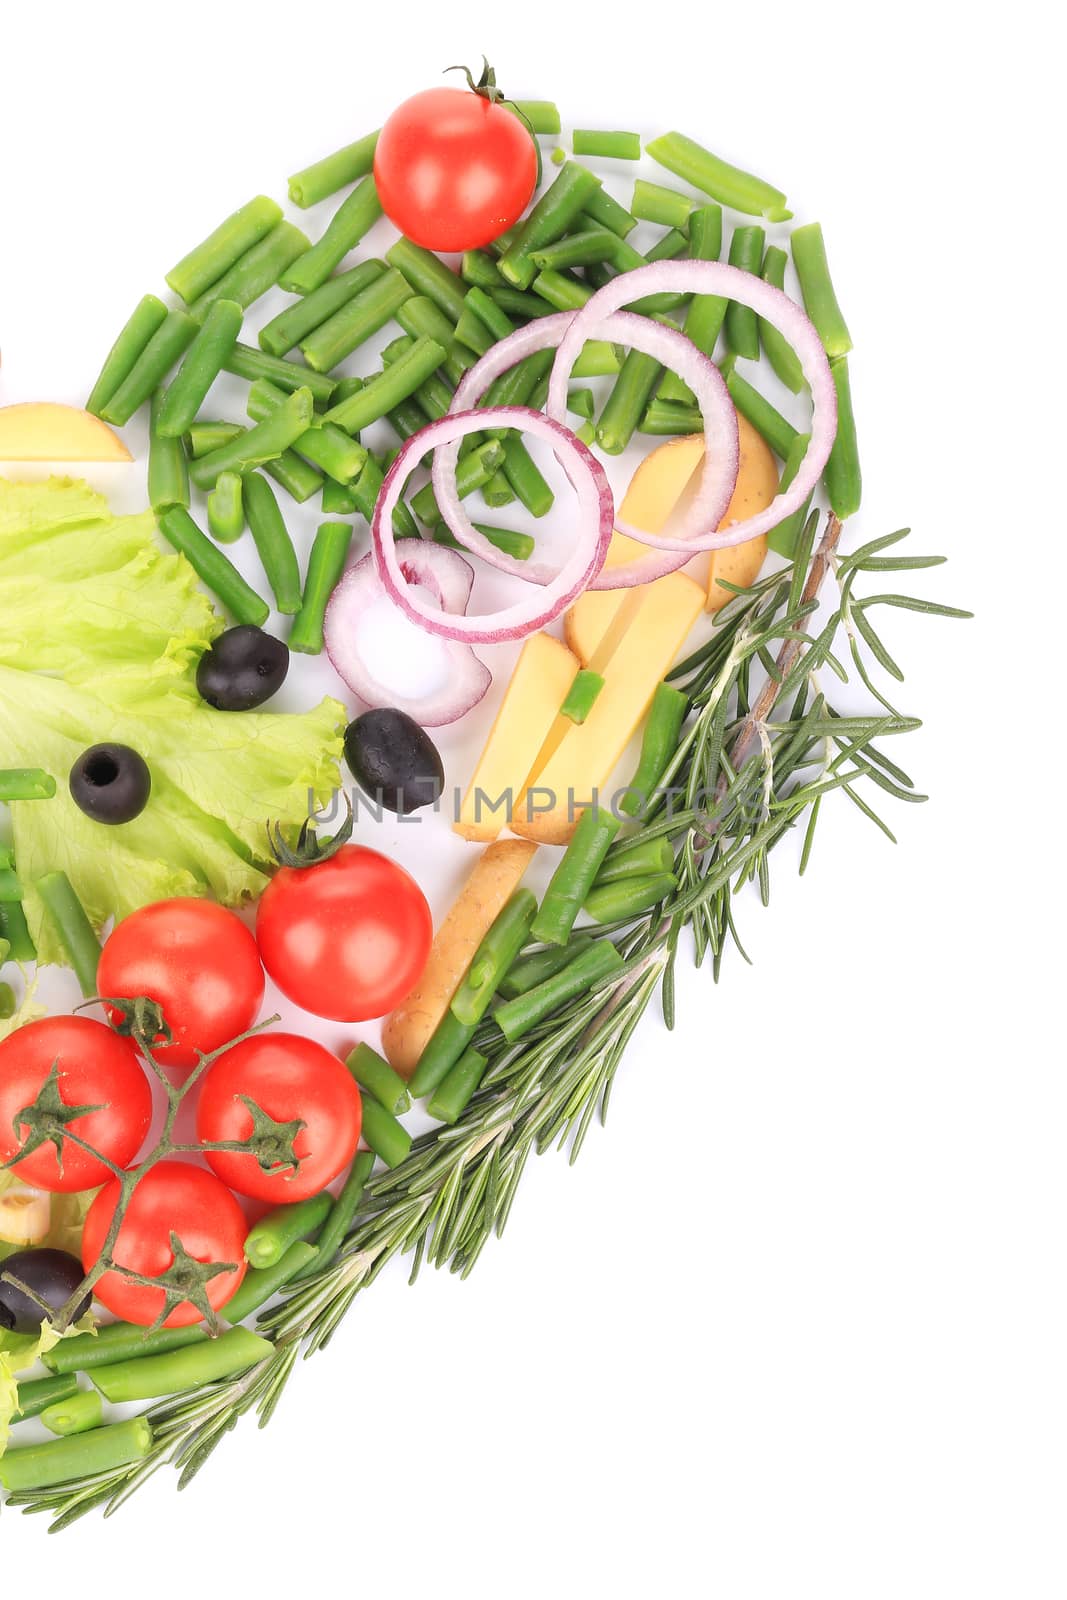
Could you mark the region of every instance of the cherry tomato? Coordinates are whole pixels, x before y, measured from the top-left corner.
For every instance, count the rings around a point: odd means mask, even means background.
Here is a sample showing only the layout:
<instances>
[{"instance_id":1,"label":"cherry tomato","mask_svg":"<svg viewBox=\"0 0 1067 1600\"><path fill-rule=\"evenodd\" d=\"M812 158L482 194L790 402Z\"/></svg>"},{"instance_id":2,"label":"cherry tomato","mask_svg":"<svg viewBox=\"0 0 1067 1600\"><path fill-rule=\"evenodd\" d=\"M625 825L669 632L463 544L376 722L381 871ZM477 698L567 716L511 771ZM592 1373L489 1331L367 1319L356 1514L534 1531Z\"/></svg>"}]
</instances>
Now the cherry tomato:
<instances>
[{"instance_id":1,"label":"cherry tomato","mask_svg":"<svg viewBox=\"0 0 1067 1600\"><path fill-rule=\"evenodd\" d=\"M259 902L256 931L260 954L268 972L288 998L319 1017L358 1022L387 1014L410 992L424 968L432 937L432 918L426 899L412 877L385 856L361 846L344 845L333 857L306 868L282 868L272 880Z\"/></svg>"},{"instance_id":2,"label":"cherry tomato","mask_svg":"<svg viewBox=\"0 0 1067 1600\"><path fill-rule=\"evenodd\" d=\"M151 904L131 914L117 925L103 947L97 978L100 994L113 999L146 996L160 1005L175 1042L155 1049L158 1060L185 1070L196 1065L196 1050L208 1054L246 1031L255 1022L264 996L264 977L253 935L233 912L207 900L180 898Z\"/></svg>"},{"instance_id":3,"label":"cherry tomato","mask_svg":"<svg viewBox=\"0 0 1067 1600\"><path fill-rule=\"evenodd\" d=\"M409 239L434 251L457 252L486 245L516 222L531 199L537 180L537 152L529 130L510 109L469 91L439 87L413 96L394 111L381 129L374 160L374 179L384 211Z\"/></svg>"},{"instance_id":4,"label":"cherry tomato","mask_svg":"<svg viewBox=\"0 0 1067 1600\"><path fill-rule=\"evenodd\" d=\"M350 1163L358 1145L362 1121L360 1093L350 1073L338 1058L314 1041L291 1034L265 1034L242 1042L219 1058L207 1072L201 1088L197 1114L197 1137L203 1143L248 1139L253 1130L253 1116L241 1097L248 1098L277 1123L301 1120L305 1125L292 1142L299 1166L265 1171L255 1154L207 1151L206 1158L220 1179L240 1193L278 1205L302 1200L319 1193Z\"/></svg>"},{"instance_id":5,"label":"cherry tomato","mask_svg":"<svg viewBox=\"0 0 1067 1600\"><path fill-rule=\"evenodd\" d=\"M206 1286L207 1300L214 1309L222 1308L239 1288L247 1267L243 1252L248 1225L238 1202L217 1177L201 1168L165 1159L149 1170L135 1188L118 1234L112 1257L118 1264L146 1276L159 1277L175 1265L172 1234L188 1256L201 1263L233 1265L233 1269L210 1278ZM164 1291L132 1282L112 1269L102 1275L94 1290L95 1297L117 1317L145 1326L155 1321L165 1304ZM114 1179L101 1190L87 1213L82 1242L82 1261L87 1272L94 1266L102 1250L119 1198L120 1186ZM184 1300L167 1316L165 1327L188 1326L201 1320L202 1314L191 1301Z\"/></svg>"},{"instance_id":6,"label":"cherry tomato","mask_svg":"<svg viewBox=\"0 0 1067 1600\"><path fill-rule=\"evenodd\" d=\"M133 1043L99 1022L83 1016L56 1016L25 1024L0 1044L0 1163L11 1159L33 1137L31 1127L19 1120L19 1113L35 1104L55 1065L59 1075L53 1090L61 1106L98 1108L70 1120L69 1129L117 1165L126 1166L137 1156L148 1130L153 1109L150 1085ZM97 1187L110 1177L109 1168L70 1141L64 1139L61 1157L54 1143L42 1143L12 1168L22 1183L55 1192L75 1192Z\"/></svg>"}]
</instances>

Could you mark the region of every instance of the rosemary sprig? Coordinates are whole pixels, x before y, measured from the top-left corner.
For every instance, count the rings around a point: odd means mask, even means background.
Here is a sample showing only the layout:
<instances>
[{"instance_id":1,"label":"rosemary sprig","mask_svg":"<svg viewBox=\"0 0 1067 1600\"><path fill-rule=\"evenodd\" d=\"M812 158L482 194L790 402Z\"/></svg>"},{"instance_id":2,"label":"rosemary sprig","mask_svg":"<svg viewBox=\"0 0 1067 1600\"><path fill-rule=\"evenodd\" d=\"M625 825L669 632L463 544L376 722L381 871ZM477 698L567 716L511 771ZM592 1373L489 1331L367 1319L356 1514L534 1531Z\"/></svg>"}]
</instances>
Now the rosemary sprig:
<instances>
[{"instance_id":1,"label":"rosemary sprig","mask_svg":"<svg viewBox=\"0 0 1067 1600\"><path fill-rule=\"evenodd\" d=\"M906 537L906 529L870 542L848 556L838 554L841 525L831 516L820 534L816 515L806 524L792 571L774 573L736 594L718 615L712 636L670 674L690 699L690 712L660 789L635 832L612 847L620 853L649 838L666 837L675 844L677 888L659 909L600 935L615 940L625 963L597 988L561 1007L520 1042L510 1046L491 1022L481 1025L475 1042L490 1060L478 1092L457 1124L422 1134L403 1163L369 1182L351 1231L335 1257L259 1317L260 1329L275 1342L275 1354L239 1378L206 1387L148 1412L156 1442L144 1463L43 1493L12 1496L12 1503L53 1514L60 1528L99 1504L114 1512L165 1460L174 1460L184 1486L239 1417L255 1408L263 1425L270 1417L297 1358L325 1347L354 1300L397 1254L411 1256L411 1282L426 1263L468 1275L491 1236L503 1234L528 1158L555 1145L575 1160L595 1116L603 1121L628 1041L658 992L669 1027L674 1015L673 974L684 930L691 930L696 963L710 958L716 979L729 942L741 949L734 918L734 897L751 882L768 901L771 852L803 822L800 871L807 869L824 798L838 788L892 839L887 827L858 789L872 785L895 800L921 802L910 777L882 748L883 742L919 728L918 719L897 712L874 686L864 652L895 678L900 672L869 619L877 606L902 607L951 618L969 613L895 594L856 598L859 575L933 567L942 558L883 556ZM845 682L848 676L834 648L842 636L857 674L875 699L877 709L863 716L833 706L819 678L823 668ZM837 604L815 633L820 592L831 571L837 582Z\"/></svg>"}]
</instances>

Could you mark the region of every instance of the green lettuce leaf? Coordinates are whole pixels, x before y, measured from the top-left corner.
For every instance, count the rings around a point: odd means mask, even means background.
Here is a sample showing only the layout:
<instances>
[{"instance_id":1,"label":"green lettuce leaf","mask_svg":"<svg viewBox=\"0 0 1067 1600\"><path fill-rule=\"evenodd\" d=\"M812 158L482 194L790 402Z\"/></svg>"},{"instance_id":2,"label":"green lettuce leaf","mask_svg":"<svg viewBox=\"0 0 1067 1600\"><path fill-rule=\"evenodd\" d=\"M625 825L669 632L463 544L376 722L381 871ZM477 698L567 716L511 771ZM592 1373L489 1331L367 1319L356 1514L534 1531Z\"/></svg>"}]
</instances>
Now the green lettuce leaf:
<instances>
[{"instance_id":1,"label":"green lettuce leaf","mask_svg":"<svg viewBox=\"0 0 1067 1600\"><path fill-rule=\"evenodd\" d=\"M238 905L262 893L270 865L266 822L299 823L336 788L346 713L332 698L305 713L222 713L206 705L195 690L195 667L201 653L223 627L183 557L163 553L156 545L150 516L113 518L102 498L74 479L53 479L43 485L0 481L0 765L42 767L58 778L55 798L11 805L16 865L26 888L25 911L43 962L63 959L32 884L49 871L64 870L96 928L160 898L210 894L226 905ZM152 771L152 796L143 814L113 829L93 822L73 804L64 778L88 745L117 741L141 752Z\"/></svg>"}]
</instances>

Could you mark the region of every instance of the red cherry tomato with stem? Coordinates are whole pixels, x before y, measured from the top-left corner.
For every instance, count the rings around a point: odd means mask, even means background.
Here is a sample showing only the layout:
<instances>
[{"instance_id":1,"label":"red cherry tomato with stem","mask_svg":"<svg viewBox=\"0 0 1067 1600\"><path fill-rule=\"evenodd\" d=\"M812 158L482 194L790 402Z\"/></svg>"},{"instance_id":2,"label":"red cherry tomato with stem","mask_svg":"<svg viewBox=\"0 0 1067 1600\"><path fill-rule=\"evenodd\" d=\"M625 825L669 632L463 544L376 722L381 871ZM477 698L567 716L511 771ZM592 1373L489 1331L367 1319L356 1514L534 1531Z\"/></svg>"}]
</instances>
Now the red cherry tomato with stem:
<instances>
[{"instance_id":1,"label":"red cherry tomato with stem","mask_svg":"<svg viewBox=\"0 0 1067 1600\"><path fill-rule=\"evenodd\" d=\"M77 1015L49 1017L23 1025L0 1044L0 1162L8 1161L33 1138L33 1127L18 1115L44 1097L56 1099L61 1124L120 1168L130 1164L142 1147L152 1116L152 1095L148 1079L133 1043L98 1021ZM61 1154L53 1142L42 1142L11 1169L22 1183L54 1192L71 1193L98 1187L112 1175L106 1165L68 1139L63 1139ZM95 1108L67 1121L62 1108ZM55 1067L55 1083L48 1084Z\"/></svg>"},{"instance_id":2,"label":"red cherry tomato with stem","mask_svg":"<svg viewBox=\"0 0 1067 1600\"><path fill-rule=\"evenodd\" d=\"M315 1015L341 1021L361 1021L386 1015L410 992L424 968L432 938L432 918L426 899L412 877L384 855L358 845L345 845L329 858L308 867L279 869L260 900L255 934L266 970L289 999Z\"/></svg>"},{"instance_id":3,"label":"red cherry tomato with stem","mask_svg":"<svg viewBox=\"0 0 1067 1600\"><path fill-rule=\"evenodd\" d=\"M219 1178L239 1193L278 1205L299 1201L320 1193L351 1162L359 1141L362 1117L361 1097L355 1082L343 1063L320 1044L297 1035L264 1033L237 1045L216 1060L203 1079L197 1111L197 1136L202 1144L248 1140L253 1131L253 1116L244 1099L250 1100L276 1123L304 1122L291 1144L299 1165L266 1170L252 1153L206 1151L206 1159Z\"/></svg>"},{"instance_id":4,"label":"red cherry tomato with stem","mask_svg":"<svg viewBox=\"0 0 1067 1600\"><path fill-rule=\"evenodd\" d=\"M487 245L518 220L533 195L538 175L538 154L531 131L505 103L492 101L483 94L455 88L436 88L415 95L396 109L382 127L375 152L374 179L384 211L409 240L436 251L458 252Z\"/></svg>"},{"instance_id":5,"label":"red cherry tomato with stem","mask_svg":"<svg viewBox=\"0 0 1067 1600\"><path fill-rule=\"evenodd\" d=\"M145 1276L160 1277L176 1264L172 1236L194 1262L219 1265L232 1264L232 1270L211 1277L205 1286L208 1303L218 1311L237 1291L248 1267L243 1254L248 1225L238 1201L212 1172L174 1160L162 1160L147 1172L134 1189L113 1250L114 1262ZM133 1282L111 1269L103 1274L93 1291L97 1299L118 1318L146 1326L154 1322L165 1305L165 1291ZM119 1198L120 1184L114 1179L101 1190L86 1215L81 1256L87 1272L98 1262ZM165 1327L188 1326L202 1320L202 1311L185 1299L167 1316Z\"/></svg>"},{"instance_id":6,"label":"red cherry tomato with stem","mask_svg":"<svg viewBox=\"0 0 1067 1600\"><path fill-rule=\"evenodd\" d=\"M149 904L118 923L102 949L97 981L101 996L129 999L145 996L158 1003L175 1042L154 1047L156 1058L166 1064L186 1071L196 1065L196 1050L209 1054L248 1030L256 1022L263 999L264 977L254 937L234 913L208 900L181 898Z\"/></svg>"}]
</instances>

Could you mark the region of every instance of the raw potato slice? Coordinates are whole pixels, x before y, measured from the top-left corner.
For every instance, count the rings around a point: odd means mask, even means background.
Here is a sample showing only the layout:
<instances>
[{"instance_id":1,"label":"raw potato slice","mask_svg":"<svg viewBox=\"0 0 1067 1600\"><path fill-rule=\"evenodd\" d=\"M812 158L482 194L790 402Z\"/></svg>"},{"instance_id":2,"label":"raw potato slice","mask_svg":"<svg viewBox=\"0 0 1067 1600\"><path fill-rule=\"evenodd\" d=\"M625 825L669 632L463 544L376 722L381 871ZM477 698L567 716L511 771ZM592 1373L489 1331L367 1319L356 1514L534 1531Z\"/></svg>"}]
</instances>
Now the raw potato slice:
<instances>
[{"instance_id":1,"label":"raw potato slice","mask_svg":"<svg viewBox=\"0 0 1067 1600\"><path fill-rule=\"evenodd\" d=\"M605 676L605 684L583 725L559 717L530 778L528 790L520 797L511 826L515 833L540 843L565 844L570 840L582 810L597 796L605 801L604 788L631 737L647 711L656 687L669 669L705 603L703 587L681 573L628 592L592 660L592 668Z\"/></svg>"},{"instance_id":2,"label":"raw potato slice","mask_svg":"<svg viewBox=\"0 0 1067 1600\"><path fill-rule=\"evenodd\" d=\"M132 460L129 450L108 425L89 413L78 408L47 402L18 404L0 408L0 461L71 461L128 462Z\"/></svg>"},{"instance_id":3,"label":"raw potato slice","mask_svg":"<svg viewBox=\"0 0 1067 1600\"><path fill-rule=\"evenodd\" d=\"M620 518L656 534L663 531L690 484L704 456L702 435L674 439L652 451L635 471L619 512ZM740 460L737 484L722 526L749 516L765 507L777 492L778 478L774 457L762 439L744 418L738 417ZM627 591L586 592L565 615L565 636L568 645L586 667L618 612ZM767 543L765 537L712 554L707 610L715 611L727 602L730 593L713 581L719 576L739 585L753 582L765 558ZM611 541L606 566L621 565L639 556L644 548L638 542L616 533ZM657 581L665 585L675 581L677 574Z\"/></svg>"},{"instance_id":4,"label":"raw potato slice","mask_svg":"<svg viewBox=\"0 0 1067 1600\"><path fill-rule=\"evenodd\" d=\"M437 932L421 979L405 1001L385 1020L381 1047L393 1068L406 1078L411 1076L424 1049L441 1020L482 939L522 879L536 851L536 845L520 840L505 840L488 845Z\"/></svg>"},{"instance_id":5,"label":"raw potato slice","mask_svg":"<svg viewBox=\"0 0 1067 1600\"><path fill-rule=\"evenodd\" d=\"M512 806L522 790L580 667L574 655L553 636L538 632L525 641L508 688L467 791L454 829L467 839L484 842L495 839L508 821L510 808L490 809L499 798L510 795Z\"/></svg>"}]
</instances>

